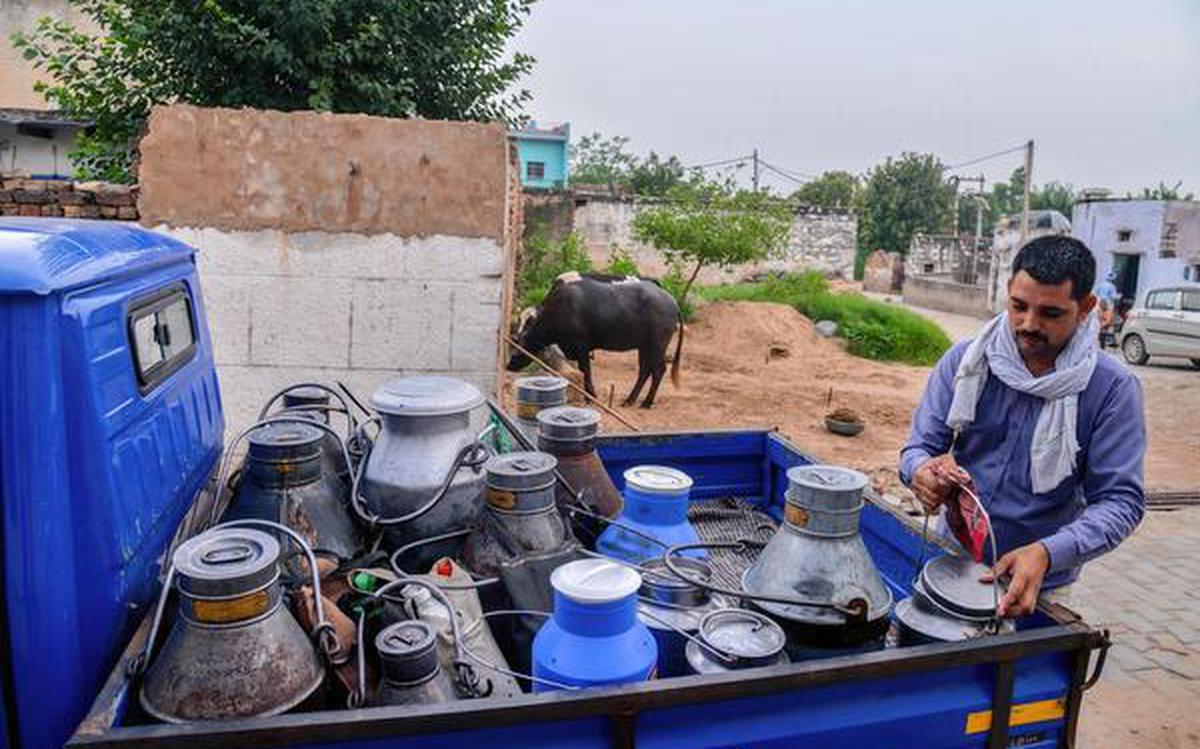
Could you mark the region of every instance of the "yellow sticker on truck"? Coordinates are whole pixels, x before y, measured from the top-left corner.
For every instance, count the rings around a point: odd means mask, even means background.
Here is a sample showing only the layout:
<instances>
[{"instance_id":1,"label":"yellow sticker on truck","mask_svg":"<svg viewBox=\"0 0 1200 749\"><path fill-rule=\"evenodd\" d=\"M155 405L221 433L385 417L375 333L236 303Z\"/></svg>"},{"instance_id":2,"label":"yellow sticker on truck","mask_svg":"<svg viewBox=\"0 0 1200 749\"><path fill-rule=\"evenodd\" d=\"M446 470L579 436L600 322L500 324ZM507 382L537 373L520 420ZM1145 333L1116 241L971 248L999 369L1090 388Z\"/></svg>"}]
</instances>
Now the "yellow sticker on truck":
<instances>
[{"instance_id":1,"label":"yellow sticker on truck","mask_svg":"<svg viewBox=\"0 0 1200 749\"><path fill-rule=\"evenodd\" d=\"M1054 699L1025 703L1014 704L1011 709L1009 725L1013 727L1035 723L1063 719L1066 714L1066 697ZM965 734L971 734L985 732L991 729L992 721L992 710L987 710L969 713L966 719Z\"/></svg>"}]
</instances>

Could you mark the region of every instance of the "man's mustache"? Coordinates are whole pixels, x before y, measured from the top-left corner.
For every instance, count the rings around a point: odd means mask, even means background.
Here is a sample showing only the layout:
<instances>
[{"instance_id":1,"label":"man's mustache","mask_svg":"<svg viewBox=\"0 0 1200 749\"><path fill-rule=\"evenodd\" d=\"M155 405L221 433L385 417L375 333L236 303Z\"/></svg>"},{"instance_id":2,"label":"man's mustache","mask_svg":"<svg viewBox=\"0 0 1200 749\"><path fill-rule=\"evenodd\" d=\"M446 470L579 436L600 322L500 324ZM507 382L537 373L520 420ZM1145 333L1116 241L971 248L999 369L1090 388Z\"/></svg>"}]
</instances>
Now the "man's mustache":
<instances>
[{"instance_id":1,"label":"man's mustache","mask_svg":"<svg viewBox=\"0 0 1200 749\"><path fill-rule=\"evenodd\" d=\"M1047 340L1043 334L1031 332L1019 332L1018 336L1032 342L1046 342Z\"/></svg>"}]
</instances>

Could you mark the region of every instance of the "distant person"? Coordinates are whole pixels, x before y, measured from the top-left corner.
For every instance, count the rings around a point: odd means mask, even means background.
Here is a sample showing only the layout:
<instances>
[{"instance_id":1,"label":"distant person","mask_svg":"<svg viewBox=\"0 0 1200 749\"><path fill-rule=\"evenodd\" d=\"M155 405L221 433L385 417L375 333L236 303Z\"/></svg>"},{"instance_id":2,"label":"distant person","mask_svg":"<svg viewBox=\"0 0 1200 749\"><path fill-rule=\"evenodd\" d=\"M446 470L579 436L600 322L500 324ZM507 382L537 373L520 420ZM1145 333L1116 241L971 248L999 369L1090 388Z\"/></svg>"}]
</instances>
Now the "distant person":
<instances>
[{"instance_id":1,"label":"distant person","mask_svg":"<svg viewBox=\"0 0 1200 749\"><path fill-rule=\"evenodd\" d=\"M994 563L995 574L1011 577L997 613L1009 617L1031 613L1041 590L1055 591L1059 601L1066 601L1065 588L1077 578L1082 564L1116 547L1139 524L1144 512L1144 476L1145 431L1142 392L1136 379L1113 357L1101 355L1097 343L1096 298L1091 292L1095 276L1095 261L1084 243L1066 236L1045 236L1025 244L1013 260L1006 311L987 323L973 340L961 342L944 355L931 374L900 458L900 475L930 513L954 495L957 480L972 479L993 523L1000 558Z\"/></svg>"},{"instance_id":2,"label":"distant person","mask_svg":"<svg viewBox=\"0 0 1200 749\"><path fill-rule=\"evenodd\" d=\"M1116 272L1110 270L1106 275L1105 280L1101 282L1096 286L1095 295L1101 302L1106 302L1111 306L1115 307L1120 297L1120 293L1115 283L1117 276Z\"/></svg>"}]
</instances>

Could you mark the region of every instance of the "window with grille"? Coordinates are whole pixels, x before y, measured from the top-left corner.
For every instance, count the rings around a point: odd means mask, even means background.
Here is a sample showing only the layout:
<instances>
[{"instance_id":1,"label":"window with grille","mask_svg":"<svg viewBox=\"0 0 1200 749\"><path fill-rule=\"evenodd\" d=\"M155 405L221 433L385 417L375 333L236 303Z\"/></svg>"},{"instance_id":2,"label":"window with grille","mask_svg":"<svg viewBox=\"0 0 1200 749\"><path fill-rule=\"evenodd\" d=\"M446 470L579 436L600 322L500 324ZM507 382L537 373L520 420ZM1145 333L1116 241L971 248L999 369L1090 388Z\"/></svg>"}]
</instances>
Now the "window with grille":
<instances>
[{"instance_id":1,"label":"window with grille","mask_svg":"<svg viewBox=\"0 0 1200 749\"><path fill-rule=\"evenodd\" d=\"M526 165L526 177L529 179L544 179L545 175L545 162L528 161Z\"/></svg>"}]
</instances>

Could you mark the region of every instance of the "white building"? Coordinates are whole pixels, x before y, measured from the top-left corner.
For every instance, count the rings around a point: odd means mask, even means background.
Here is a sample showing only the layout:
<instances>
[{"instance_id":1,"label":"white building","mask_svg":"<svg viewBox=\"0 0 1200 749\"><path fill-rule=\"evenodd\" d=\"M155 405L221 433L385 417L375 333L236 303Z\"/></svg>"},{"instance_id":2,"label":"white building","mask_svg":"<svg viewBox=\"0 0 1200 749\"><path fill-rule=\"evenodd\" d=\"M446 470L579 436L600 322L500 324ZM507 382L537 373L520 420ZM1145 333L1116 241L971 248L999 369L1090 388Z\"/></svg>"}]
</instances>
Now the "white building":
<instances>
[{"instance_id":1,"label":"white building","mask_svg":"<svg viewBox=\"0 0 1200 749\"><path fill-rule=\"evenodd\" d=\"M38 177L66 178L72 174L72 167L67 157L73 147L76 134L87 127L88 123L71 120L57 111L14 108L0 108L0 174L23 174Z\"/></svg>"},{"instance_id":2,"label":"white building","mask_svg":"<svg viewBox=\"0 0 1200 749\"><path fill-rule=\"evenodd\" d=\"M1143 301L1148 290L1162 286L1200 284L1200 202L1127 199L1093 199L1086 197L1073 207L1072 234L1086 244L1096 257L1098 281L1111 270L1117 273L1116 285L1123 296Z\"/></svg>"}]
</instances>

